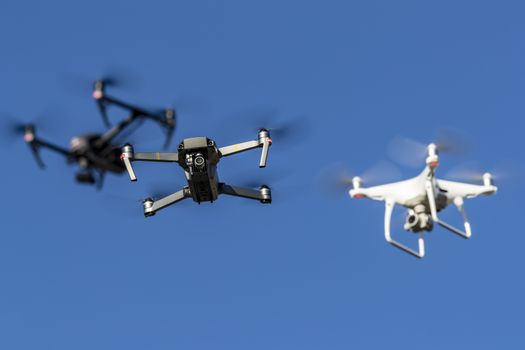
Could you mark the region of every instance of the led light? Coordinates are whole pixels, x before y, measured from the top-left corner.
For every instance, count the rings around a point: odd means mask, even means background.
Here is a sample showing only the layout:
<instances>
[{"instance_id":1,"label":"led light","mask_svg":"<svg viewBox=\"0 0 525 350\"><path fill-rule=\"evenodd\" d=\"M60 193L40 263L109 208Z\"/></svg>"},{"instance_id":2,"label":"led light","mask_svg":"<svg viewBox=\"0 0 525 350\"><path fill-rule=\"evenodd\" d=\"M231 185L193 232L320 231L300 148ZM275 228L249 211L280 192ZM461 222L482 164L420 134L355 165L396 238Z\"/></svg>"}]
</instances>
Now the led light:
<instances>
[{"instance_id":1,"label":"led light","mask_svg":"<svg viewBox=\"0 0 525 350\"><path fill-rule=\"evenodd\" d=\"M94 91L93 92L93 97L98 100L99 99L101 99L103 95L102 91L100 90L96 90Z\"/></svg>"}]
</instances>

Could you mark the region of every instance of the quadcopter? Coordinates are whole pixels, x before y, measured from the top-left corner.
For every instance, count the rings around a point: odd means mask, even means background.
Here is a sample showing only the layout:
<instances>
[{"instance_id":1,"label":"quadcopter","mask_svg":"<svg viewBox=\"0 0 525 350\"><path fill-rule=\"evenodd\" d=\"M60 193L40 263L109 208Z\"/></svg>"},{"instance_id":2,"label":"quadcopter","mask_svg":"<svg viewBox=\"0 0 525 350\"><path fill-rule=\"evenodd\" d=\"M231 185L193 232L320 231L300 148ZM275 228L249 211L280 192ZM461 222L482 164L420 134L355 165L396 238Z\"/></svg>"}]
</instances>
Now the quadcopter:
<instances>
[{"instance_id":1,"label":"quadcopter","mask_svg":"<svg viewBox=\"0 0 525 350\"><path fill-rule=\"evenodd\" d=\"M463 238L467 239L471 237L471 227L464 208L464 200L476 197L480 195L489 195L497 193L497 188L493 183L492 176L489 172L482 175L483 185L478 185L437 179L435 173L439 163L438 148L434 143L427 145L426 167L419 175L411 179L395 183L364 188L360 177L356 176L351 179L353 187L349 192L351 198L367 198L386 202L384 226L386 242L418 258L423 258L425 253L424 231L431 232L435 223ZM403 206L408 210L404 227L406 231L418 234L418 249L415 250L393 239L391 235L391 221L393 210L396 204ZM464 225L464 231L457 228L445 222L439 218L438 213L452 203L457 207L463 219Z\"/></svg>"},{"instance_id":2,"label":"quadcopter","mask_svg":"<svg viewBox=\"0 0 525 350\"><path fill-rule=\"evenodd\" d=\"M263 169L266 165L269 148L272 144L269 131L265 129L260 129L256 140L249 141L219 148L214 141L206 137L197 137L184 139L179 145L177 152L162 153L158 152L148 153L135 153L132 145L128 144L123 147L121 158L128 172L131 181L137 180L132 164L133 161L167 162L174 162L183 168L187 182L187 186L177 192L158 200L148 198L143 201L144 213L146 217L153 216L158 211L168 206L191 197L196 203L215 201L222 194L256 200L268 205L272 200L270 187L262 184L259 189L255 189L235 186L220 182L217 173L217 166L221 158L258 148L262 148L259 167Z\"/></svg>"},{"instance_id":3,"label":"quadcopter","mask_svg":"<svg viewBox=\"0 0 525 350\"><path fill-rule=\"evenodd\" d=\"M175 126L175 111L171 109L166 109L158 113L154 113L121 101L107 94L106 87L112 83L109 79L95 81L93 95L102 116L104 122L107 127L107 131L101 134L90 133L71 138L69 149L61 147L37 137L35 126L31 124L21 125L18 129L23 133L25 142L28 144L39 167L44 168L44 164L40 155L40 149L45 148L58 153L66 157L69 163L78 163L80 169L76 174L76 179L79 183L92 184L97 184L98 188L102 187L106 172L121 174L126 170L120 159L120 146L114 145L115 139L131 126L140 126L144 120L148 119L157 123L166 130L166 139L165 146L169 145ZM107 110L111 106L116 106L129 112L129 116L112 127L109 122Z\"/></svg>"}]
</instances>

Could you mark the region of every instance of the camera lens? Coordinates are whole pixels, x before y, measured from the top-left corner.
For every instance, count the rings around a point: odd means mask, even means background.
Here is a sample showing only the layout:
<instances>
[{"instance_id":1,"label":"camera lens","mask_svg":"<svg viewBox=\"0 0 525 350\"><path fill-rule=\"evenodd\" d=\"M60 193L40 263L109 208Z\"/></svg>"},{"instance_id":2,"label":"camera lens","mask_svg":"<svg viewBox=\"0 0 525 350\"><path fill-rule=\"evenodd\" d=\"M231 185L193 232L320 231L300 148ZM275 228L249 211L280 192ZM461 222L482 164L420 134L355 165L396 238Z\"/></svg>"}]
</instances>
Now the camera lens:
<instances>
[{"instance_id":1,"label":"camera lens","mask_svg":"<svg viewBox=\"0 0 525 350\"><path fill-rule=\"evenodd\" d=\"M200 169L204 168L205 164L205 160L202 154L197 154L194 159L194 163L196 167Z\"/></svg>"}]
</instances>

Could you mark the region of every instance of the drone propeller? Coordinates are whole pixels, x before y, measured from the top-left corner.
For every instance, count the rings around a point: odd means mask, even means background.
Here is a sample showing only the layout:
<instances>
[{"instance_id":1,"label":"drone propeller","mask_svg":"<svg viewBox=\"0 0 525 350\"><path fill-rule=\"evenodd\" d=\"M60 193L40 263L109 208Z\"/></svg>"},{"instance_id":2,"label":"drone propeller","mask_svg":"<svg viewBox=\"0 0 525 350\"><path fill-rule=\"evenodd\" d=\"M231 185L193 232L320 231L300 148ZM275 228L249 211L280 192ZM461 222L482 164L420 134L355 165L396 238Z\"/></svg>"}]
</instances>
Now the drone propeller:
<instances>
[{"instance_id":1,"label":"drone propeller","mask_svg":"<svg viewBox=\"0 0 525 350\"><path fill-rule=\"evenodd\" d=\"M125 70L121 68L114 67L110 67L96 79L86 77L76 73L66 73L61 76L60 79L61 84L71 93L82 96L88 96L94 91L94 83L97 82L101 83L105 87L113 87L125 90L136 90L140 88L141 84L141 80L139 75L129 70Z\"/></svg>"},{"instance_id":2,"label":"drone propeller","mask_svg":"<svg viewBox=\"0 0 525 350\"><path fill-rule=\"evenodd\" d=\"M36 139L35 132L35 128L34 124L25 124L17 122L11 120L8 124L7 132L10 136L17 135L23 135L25 141L28 145L37 163L40 168L44 168L45 166L39 152L39 144Z\"/></svg>"},{"instance_id":3,"label":"drone propeller","mask_svg":"<svg viewBox=\"0 0 525 350\"><path fill-rule=\"evenodd\" d=\"M350 189L352 188L352 181L355 176L359 176L364 183L378 183L399 180L402 176L401 172L392 162L382 161L377 163L360 174L356 172L348 170L342 163L338 163L324 169L320 174L318 178L320 189L329 195L336 196L344 194Z\"/></svg>"},{"instance_id":4,"label":"drone propeller","mask_svg":"<svg viewBox=\"0 0 525 350\"><path fill-rule=\"evenodd\" d=\"M275 145L289 144L300 141L309 135L310 126L307 118L303 116L287 117L278 115L277 111L273 109L259 109L236 113L235 115L224 118L221 122L221 127L214 128L217 130L226 130L237 133L231 136L232 138L238 137L238 132L241 131L249 130L255 133L262 129L268 130Z\"/></svg>"},{"instance_id":5,"label":"drone propeller","mask_svg":"<svg viewBox=\"0 0 525 350\"><path fill-rule=\"evenodd\" d=\"M411 167L416 167L420 166L427 156L427 150L428 144L423 143L406 137L397 137L389 144L388 151L390 158L400 164ZM436 145L438 152L442 152L457 155L464 154L468 147L469 142L468 142L466 137L460 133L451 129L439 129L432 142Z\"/></svg>"},{"instance_id":6,"label":"drone propeller","mask_svg":"<svg viewBox=\"0 0 525 350\"><path fill-rule=\"evenodd\" d=\"M518 164L509 162L504 162L497 165L487 171L487 169L484 170L477 162L469 162L457 166L449 170L444 177L452 180L474 182L481 182L484 178L484 174L489 173L492 179L499 183L503 182L506 183L515 180L523 174L525 169Z\"/></svg>"},{"instance_id":7,"label":"drone propeller","mask_svg":"<svg viewBox=\"0 0 525 350\"><path fill-rule=\"evenodd\" d=\"M0 115L0 131L2 135L2 140L13 141L19 136L23 136L26 130L26 126L31 125L38 125L39 129L49 129L49 127L52 123L49 116L53 115L55 116L60 113L54 110L51 110L41 114L36 118L29 122L25 122L13 117L9 115Z\"/></svg>"}]
</instances>

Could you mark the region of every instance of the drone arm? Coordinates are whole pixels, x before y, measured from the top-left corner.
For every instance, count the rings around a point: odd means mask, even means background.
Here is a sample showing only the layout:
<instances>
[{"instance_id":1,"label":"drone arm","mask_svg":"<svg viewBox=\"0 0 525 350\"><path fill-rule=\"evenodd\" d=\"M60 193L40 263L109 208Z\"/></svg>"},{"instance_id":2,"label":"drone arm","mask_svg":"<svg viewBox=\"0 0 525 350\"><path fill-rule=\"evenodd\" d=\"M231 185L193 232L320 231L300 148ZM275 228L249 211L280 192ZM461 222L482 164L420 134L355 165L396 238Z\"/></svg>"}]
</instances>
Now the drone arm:
<instances>
[{"instance_id":1,"label":"drone arm","mask_svg":"<svg viewBox=\"0 0 525 350\"><path fill-rule=\"evenodd\" d=\"M429 201L432 219L441 226L463 238L468 239L470 238L472 233L470 224L468 220L464 206L463 198L460 196L454 197L454 203L462 216L464 223L464 227L465 231L461 231L461 230L439 219L438 214L437 216L436 200L434 191L434 187L431 181L426 181L426 188L427 196Z\"/></svg>"},{"instance_id":2,"label":"drone arm","mask_svg":"<svg viewBox=\"0 0 525 350\"><path fill-rule=\"evenodd\" d=\"M247 188L235 186L228 185L224 183L219 183L219 193L222 194L240 197L250 199L258 200L262 203L271 203L271 194L270 189L266 187L262 187L262 188L258 190Z\"/></svg>"},{"instance_id":3,"label":"drone arm","mask_svg":"<svg viewBox=\"0 0 525 350\"><path fill-rule=\"evenodd\" d=\"M392 239L391 234L391 221L393 210L395 206L395 202L389 199L385 200L385 220L384 224L385 234L385 238L387 242L395 247L400 249L418 258L423 258L425 254L425 250L423 233L419 233L418 244L418 251L412 249Z\"/></svg>"},{"instance_id":4,"label":"drone arm","mask_svg":"<svg viewBox=\"0 0 525 350\"><path fill-rule=\"evenodd\" d=\"M38 139L36 139L32 142L38 147L44 147L56 152L65 156L69 156L71 154L68 150L61 147L45 141Z\"/></svg>"},{"instance_id":5,"label":"drone arm","mask_svg":"<svg viewBox=\"0 0 525 350\"><path fill-rule=\"evenodd\" d=\"M69 151L63 148L56 145L40 139L35 136L35 131L33 127L29 127L24 134L24 138L31 150L39 167L44 168L44 164L39 152L40 148L43 147L68 157L71 155Z\"/></svg>"},{"instance_id":6,"label":"drone arm","mask_svg":"<svg viewBox=\"0 0 525 350\"><path fill-rule=\"evenodd\" d=\"M112 127L103 134L98 141L98 146L102 146L109 143L129 126L136 120L137 116L137 115L133 113L128 117Z\"/></svg>"},{"instance_id":7,"label":"drone arm","mask_svg":"<svg viewBox=\"0 0 525 350\"><path fill-rule=\"evenodd\" d=\"M187 198L191 197L190 190L186 187L179 191L156 201L150 199L144 200L144 216L152 216L158 211L166 207L181 201Z\"/></svg>"},{"instance_id":8,"label":"drone arm","mask_svg":"<svg viewBox=\"0 0 525 350\"><path fill-rule=\"evenodd\" d=\"M122 149L121 158L128 172L131 181L136 181L137 179L133 168L131 162L134 161L141 161L164 162L178 162L178 153L174 152L164 153L159 152L143 153L134 153L133 147L127 143Z\"/></svg>"},{"instance_id":9,"label":"drone arm","mask_svg":"<svg viewBox=\"0 0 525 350\"><path fill-rule=\"evenodd\" d=\"M267 161L269 148L272 144L272 140L270 137L269 132L265 129L261 129L258 134L258 140L249 141L242 143L223 147L219 149L221 156L227 156L250 150L257 148L262 147L261 156L259 166L261 168L265 167Z\"/></svg>"},{"instance_id":10,"label":"drone arm","mask_svg":"<svg viewBox=\"0 0 525 350\"><path fill-rule=\"evenodd\" d=\"M259 141L253 140L254 141L249 141L233 145L222 147L219 150L222 157L229 156L261 147L261 145Z\"/></svg>"},{"instance_id":11,"label":"drone arm","mask_svg":"<svg viewBox=\"0 0 525 350\"><path fill-rule=\"evenodd\" d=\"M95 91L93 95L95 98L105 124L108 128L110 124L107 113L107 105L115 105L130 112L132 115L108 131L106 135L103 138L108 142L121 132L125 127L138 118L145 118L153 120L166 128L167 132L166 141L164 147L166 148L170 143L173 133L175 125L175 111L172 109L165 109L165 116L160 116L156 114L114 98L104 93L103 88Z\"/></svg>"}]
</instances>

